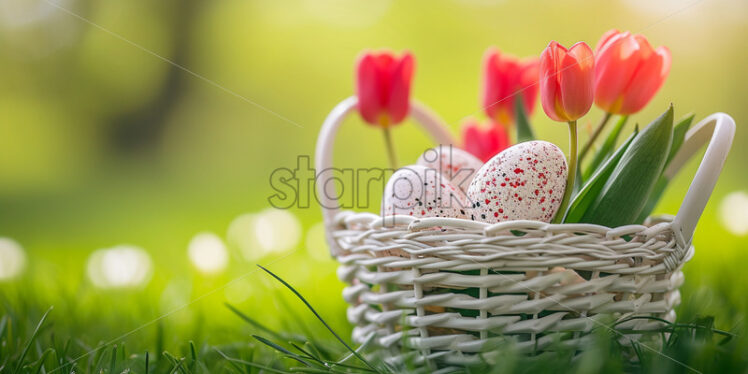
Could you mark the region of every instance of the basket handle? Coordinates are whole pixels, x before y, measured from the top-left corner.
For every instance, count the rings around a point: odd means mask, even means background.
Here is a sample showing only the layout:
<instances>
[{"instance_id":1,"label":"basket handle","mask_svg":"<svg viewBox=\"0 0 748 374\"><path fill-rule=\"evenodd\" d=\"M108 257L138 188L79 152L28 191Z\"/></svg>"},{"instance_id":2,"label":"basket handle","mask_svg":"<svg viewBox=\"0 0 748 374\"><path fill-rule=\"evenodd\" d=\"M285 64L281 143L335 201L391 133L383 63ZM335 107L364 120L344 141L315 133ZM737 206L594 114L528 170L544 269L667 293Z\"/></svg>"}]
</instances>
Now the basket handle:
<instances>
[{"instance_id":1,"label":"basket handle","mask_svg":"<svg viewBox=\"0 0 748 374\"><path fill-rule=\"evenodd\" d=\"M681 168L702 146L708 142L708 147L680 208L672 223L672 228L675 233L675 238L680 248L689 248L698 221L714 188L724 164L731 146L735 131L735 122L728 114L718 112L706 117L687 132L684 142L679 150L664 172L665 177L672 178Z\"/></svg>"},{"instance_id":2,"label":"basket handle","mask_svg":"<svg viewBox=\"0 0 748 374\"><path fill-rule=\"evenodd\" d=\"M334 225L333 219L339 210L336 191L335 183L328 183L332 172L334 139L341 125L346 117L355 111L358 103L357 97L353 96L344 100L334 107L323 123L317 140L315 156L315 168L317 175L317 196L322 207L325 226L329 228ZM455 144L454 139L441 119L424 105L415 101L411 101L409 115L428 132L437 144Z\"/></svg>"}]
</instances>

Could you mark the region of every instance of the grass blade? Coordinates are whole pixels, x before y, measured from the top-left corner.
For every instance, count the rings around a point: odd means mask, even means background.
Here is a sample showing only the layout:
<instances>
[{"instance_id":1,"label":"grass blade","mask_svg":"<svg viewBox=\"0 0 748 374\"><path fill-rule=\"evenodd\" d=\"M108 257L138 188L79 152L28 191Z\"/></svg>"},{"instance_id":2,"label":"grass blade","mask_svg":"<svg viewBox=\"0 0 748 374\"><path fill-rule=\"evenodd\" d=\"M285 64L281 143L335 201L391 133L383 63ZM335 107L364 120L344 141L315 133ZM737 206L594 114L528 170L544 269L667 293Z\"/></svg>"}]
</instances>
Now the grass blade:
<instances>
[{"instance_id":1,"label":"grass blade","mask_svg":"<svg viewBox=\"0 0 748 374\"><path fill-rule=\"evenodd\" d=\"M241 364L250 367L273 373L286 374L286 372L251 362L230 357L217 348L213 349L226 360L233 364Z\"/></svg>"},{"instance_id":2,"label":"grass blade","mask_svg":"<svg viewBox=\"0 0 748 374\"><path fill-rule=\"evenodd\" d=\"M286 339L282 335L263 325L245 314L232 305L228 303L224 303L224 305L240 318L254 327L266 333L271 335L275 338L281 340Z\"/></svg>"},{"instance_id":3,"label":"grass blade","mask_svg":"<svg viewBox=\"0 0 748 374\"><path fill-rule=\"evenodd\" d=\"M2 337L4 335L5 331L7 325L8 317L9 316L5 315L0 320L0 337Z\"/></svg>"},{"instance_id":4,"label":"grass blade","mask_svg":"<svg viewBox=\"0 0 748 374\"><path fill-rule=\"evenodd\" d=\"M304 358L307 358L313 361L319 365L325 368L330 369L328 365L319 358L315 356L311 353L298 346L298 345L294 343L290 343L292 346L307 356ZM305 356L301 356L299 357L303 357Z\"/></svg>"},{"instance_id":5,"label":"grass blade","mask_svg":"<svg viewBox=\"0 0 748 374\"><path fill-rule=\"evenodd\" d=\"M304 358L297 354L292 352L277 344L262 337L255 335L251 335L256 339L262 343L272 348L301 363L307 366L312 366L312 364L303 359Z\"/></svg>"},{"instance_id":6,"label":"grass blade","mask_svg":"<svg viewBox=\"0 0 748 374\"><path fill-rule=\"evenodd\" d=\"M185 362L184 358L178 358L168 352L164 351L163 356L167 358L174 366L170 372L170 374L176 373L178 371L184 374L187 374L182 366Z\"/></svg>"},{"instance_id":7,"label":"grass blade","mask_svg":"<svg viewBox=\"0 0 748 374\"><path fill-rule=\"evenodd\" d=\"M370 333L368 337L364 340L363 344L357 348L356 352L360 352L371 343L374 339L376 335L375 333ZM350 353L335 363L333 364L336 365L344 365L344 363L352 357L354 357L352 353Z\"/></svg>"},{"instance_id":8,"label":"grass blade","mask_svg":"<svg viewBox=\"0 0 748 374\"><path fill-rule=\"evenodd\" d=\"M269 346L276 350L277 350L287 355L292 356L298 356L298 355L275 343L260 336L254 335L251 336L253 337L264 344ZM302 361L302 362L306 364L307 363Z\"/></svg>"},{"instance_id":9,"label":"grass blade","mask_svg":"<svg viewBox=\"0 0 748 374\"><path fill-rule=\"evenodd\" d=\"M273 273L267 269L260 265L256 265L280 282L297 296L307 307L315 316L333 335L337 340L351 352L362 362L366 365L373 370L377 371L377 369L362 356L348 345L327 323L316 311L303 296L284 280Z\"/></svg>"},{"instance_id":10,"label":"grass blade","mask_svg":"<svg viewBox=\"0 0 748 374\"><path fill-rule=\"evenodd\" d=\"M326 357L312 341L308 341L304 343L304 346L310 351L315 354L315 358L316 356L322 360L326 360Z\"/></svg>"},{"instance_id":11,"label":"grass blade","mask_svg":"<svg viewBox=\"0 0 748 374\"><path fill-rule=\"evenodd\" d=\"M189 342L190 353L191 355L191 361L188 367L190 372L194 372L196 366L198 362L198 357L197 355L195 346L193 341L191 339Z\"/></svg>"},{"instance_id":12,"label":"grass blade","mask_svg":"<svg viewBox=\"0 0 748 374\"><path fill-rule=\"evenodd\" d=\"M116 364L116 358L117 350L118 348L116 344L113 347L112 351L112 355L111 357L109 373L114 373L115 368Z\"/></svg>"},{"instance_id":13,"label":"grass blade","mask_svg":"<svg viewBox=\"0 0 748 374\"><path fill-rule=\"evenodd\" d=\"M32 372L36 374L40 373L42 371L44 364L44 362L47 358L54 350L51 348L46 348L48 349L44 350L39 359L34 363L30 365L33 369Z\"/></svg>"},{"instance_id":14,"label":"grass blade","mask_svg":"<svg viewBox=\"0 0 748 374\"><path fill-rule=\"evenodd\" d=\"M19 373L23 367L23 363L26 356L41 328L47 318L53 307L50 307L43 315L40 320L28 341L19 358L14 373Z\"/></svg>"}]
</instances>

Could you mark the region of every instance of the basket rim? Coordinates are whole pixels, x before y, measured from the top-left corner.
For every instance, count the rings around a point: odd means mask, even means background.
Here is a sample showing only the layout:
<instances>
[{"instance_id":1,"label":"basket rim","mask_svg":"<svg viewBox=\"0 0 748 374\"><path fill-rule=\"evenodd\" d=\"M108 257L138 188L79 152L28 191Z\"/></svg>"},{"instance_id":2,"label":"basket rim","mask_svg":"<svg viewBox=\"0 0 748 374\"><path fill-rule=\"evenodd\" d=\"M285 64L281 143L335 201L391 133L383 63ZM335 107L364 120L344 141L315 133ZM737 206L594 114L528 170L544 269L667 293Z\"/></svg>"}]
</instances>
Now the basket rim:
<instances>
[{"instance_id":1,"label":"basket rim","mask_svg":"<svg viewBox=\"0 0 748 374\"><path fill-rule=\"evenodd\" d=\"M555 266L582 267L601 270L606 269L614 273L649 273L672 272L693 257L694 247L689 243L683 247L676 239L677 233L673 229L671 216L651 217L645 225L629 225L613 228L591 224L553 224L535 221L509 221L493 224L450 218L399 216L382 217L374 214L343 211L336 216L337 227L328 227L330 246L336 246L337 260L343 264L358 263L392 268L418 266L425 268L463 270L470 268L515 267L519 269L550 268ZM385 225L391 218L395 225Z\"/></svg>"},{"instance_id":2,"label":"basket rim","mask_svg":"<svg viewBox=\"0 0 748 374\"><path fill-rule=\"evenodd\" d=\"M671 228L675 217L668 214L651 216L642 224L631 224L614 227L588 223L553 223L531 220L510 220L492 224L468 219L445 217L417 217L406 215L395 215L383 216L368 212L358 212L350 210L342 210L335 215L327 231L333 231L341 228L350 229L356 226L362 226L366 229L398 228L407 227L407 231L416 232L436 227L443 227L461 229L483 230L486 236L494 236L512 230L534 230L560 232L599 233L610 237L637 234L643 234L650 237L659 233L666 228Z\"/></svg>"}]
</instances>

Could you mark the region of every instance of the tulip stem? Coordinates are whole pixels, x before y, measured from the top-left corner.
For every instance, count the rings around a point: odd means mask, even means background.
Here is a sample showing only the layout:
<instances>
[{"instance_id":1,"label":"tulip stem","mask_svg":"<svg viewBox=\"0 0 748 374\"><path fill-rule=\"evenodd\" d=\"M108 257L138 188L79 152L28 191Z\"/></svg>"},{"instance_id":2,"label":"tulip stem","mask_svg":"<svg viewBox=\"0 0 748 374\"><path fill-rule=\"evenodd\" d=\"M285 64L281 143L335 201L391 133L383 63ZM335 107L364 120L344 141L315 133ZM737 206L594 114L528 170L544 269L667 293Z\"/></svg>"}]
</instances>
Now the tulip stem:
<instances>
[{"instance_id":1,"label":"tulip stem","mask_svg":"<svg viewBox=\"0 0 748 374\"><path fill-rule=\"evenodd\" d=\"M576 171L578 162L577 155L577 121L568 121L569 129L569 140L570 146L568 166L567 181L563 199L553 220L553 223L561 223L566 213L567 208L569 204L574 187L576 175Z\"/></svg>"},{"instance_id":2,"label":"tulip stem","mask_svg":"<svg viewBox=\"0 0 748 374\"><path fill-rule=\"evenodd\" d=\"M393 170L397 170L397 163L398 165L397 159L392 140L391 133L389 127L383 127L383 131L385 143L389 160L390 166Z\"/></svg>"},{"instance_id":3,"label":"tulip stem","mask_svg":"<svg viewBox=\"0 0 748 374\"><path fill-rule=\"evenodd\" d=\"M587 154L596 140L602 132L605 126L613 114L606 112L604 116L602 117L600 122L592 134L587 142L582 149L579 155L579 163L583 162L584 159Z\"/></svg>"}]
</instances>

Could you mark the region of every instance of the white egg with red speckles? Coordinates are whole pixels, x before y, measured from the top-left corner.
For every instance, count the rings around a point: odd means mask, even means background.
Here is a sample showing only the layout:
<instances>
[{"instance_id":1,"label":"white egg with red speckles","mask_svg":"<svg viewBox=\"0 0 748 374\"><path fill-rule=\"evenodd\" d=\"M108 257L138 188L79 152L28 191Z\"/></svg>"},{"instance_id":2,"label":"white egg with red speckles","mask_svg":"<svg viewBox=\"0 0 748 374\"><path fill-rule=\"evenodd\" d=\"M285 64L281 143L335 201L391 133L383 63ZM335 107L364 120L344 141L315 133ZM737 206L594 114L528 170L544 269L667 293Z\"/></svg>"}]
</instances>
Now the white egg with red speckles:
<instances>
[{"instance_id":1,"label":"white egg with red speckles","mask_svg":"<svg viewBox=\"0 0 748 374\"><path fill-rule=\"evenodd\" d=\"M513 146L499 153L490 160L479 170L468 188L467 195L471 208L469 216L473 220L491 223L513 220L533 220L547 222L552 220L562 201L565 189L568 170L564 154L556 145L543 141L527 141Z\"/></svg>"},{"instance_id":2,"label":"white egg with red speckles","mask_svg":"<svg viewBox=\"0 0 748 374\"><path fill-rule=\"evenodd\" d=\"M464 193L434 169L419 165L411 165L397 170L390 178L386 184L381 211L384 216L397 215L408 215L416 217L438 217L467 218L467 200Z\"/></svg>"},{"instance_id":3,"label":"white egg with red speckles","mask_svg":"<svg viewBox=\"0 0 748 374\"><path fill-rule=\"evenodd\" d=\"M478 170L483 166L483 162L468 152L450 145L442 145L426 150L418 159L417 164L437 170L444 177L450 181L464 192L466 192L469 185Z\"/></svg>"}]
</instances>

